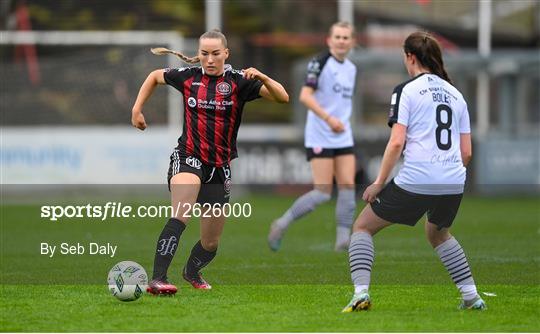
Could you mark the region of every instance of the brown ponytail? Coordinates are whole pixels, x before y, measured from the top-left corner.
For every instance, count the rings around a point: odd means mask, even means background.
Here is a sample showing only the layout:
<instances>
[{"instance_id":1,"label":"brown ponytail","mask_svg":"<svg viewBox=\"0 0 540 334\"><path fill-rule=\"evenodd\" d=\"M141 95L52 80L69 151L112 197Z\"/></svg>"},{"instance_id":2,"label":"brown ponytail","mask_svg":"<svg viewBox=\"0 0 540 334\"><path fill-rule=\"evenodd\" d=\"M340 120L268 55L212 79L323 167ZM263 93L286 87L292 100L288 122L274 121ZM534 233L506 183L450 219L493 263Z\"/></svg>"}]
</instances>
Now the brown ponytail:
<instances>
[{"instance_id":1,"label":"brown ponytail","mask_svg":"<svg viewBox=\"0 0 540 334\"><path fill-rule=\"evenodd\" d=\"M452 82L444 67L441 48L436 39L426 32L414 32L406 38L404 45L404 52L407 53L414 54L420 63L425 67L429 69L432 73L437 75L452 84Z\"/></svg>"}]
</instances>

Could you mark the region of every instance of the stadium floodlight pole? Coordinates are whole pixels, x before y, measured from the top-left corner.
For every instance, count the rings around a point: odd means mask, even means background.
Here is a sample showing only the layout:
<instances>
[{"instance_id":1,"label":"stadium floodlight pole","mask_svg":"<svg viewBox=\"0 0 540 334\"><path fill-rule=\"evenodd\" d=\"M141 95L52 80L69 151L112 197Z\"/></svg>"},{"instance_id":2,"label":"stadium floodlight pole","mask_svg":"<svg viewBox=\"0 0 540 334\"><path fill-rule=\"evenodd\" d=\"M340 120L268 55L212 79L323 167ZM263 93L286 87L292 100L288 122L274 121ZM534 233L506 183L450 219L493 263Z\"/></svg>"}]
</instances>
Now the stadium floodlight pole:
<instances>
[{"instance_id":1,"label":"stadium floodlight pole","mask_svg":"<svg viewBox=\"0 0 540 334\"><path fill-rule=\"evenodd\" d=\"M477 132L480 137L484 137L488 133L490 123L489 114L490 101L489 100L489 77L487 68L482 68L478 74L477 81ZM489 57L491 52L491 44L492 4L491 0L480 0L479 5L478 30L478 50L482 59L487 63Z\"/></svg>"},{"instance_id":2,"label":"stadium floodlight pole","mask_svg":"<svg viewBox=\"0 0 540 334\"><path fill-rule=\"evenodd\" d=\"M217 29L222 30L222 17L221 13L222 1L220 0L205 0L205 11L206 27L206 31L209 31L213 29Z\"/></svg>"},{"instance_id":3,"label":"stadium floodlight pole","mask_svg":"<svg viewBox=\"0 0 540 334\"><path fill-rule=\"evenodd\" d=\"M354 25L354 1L352 0L338 0L338 20L341 21L349 22L350 24Z\"/></svg>"}]
</instances>

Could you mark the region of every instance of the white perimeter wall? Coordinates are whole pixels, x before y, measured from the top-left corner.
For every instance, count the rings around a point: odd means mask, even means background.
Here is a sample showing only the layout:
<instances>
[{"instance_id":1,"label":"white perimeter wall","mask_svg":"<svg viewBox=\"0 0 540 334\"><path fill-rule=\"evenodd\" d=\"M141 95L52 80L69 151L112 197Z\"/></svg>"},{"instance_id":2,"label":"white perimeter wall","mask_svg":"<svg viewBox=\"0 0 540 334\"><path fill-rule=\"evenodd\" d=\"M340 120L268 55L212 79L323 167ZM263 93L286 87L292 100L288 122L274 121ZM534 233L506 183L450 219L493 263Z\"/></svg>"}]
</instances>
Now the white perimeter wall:
<instances>
[{"instance_id":1,"label":"white perimeter wall","mask_svg":"<svg viewBox=\"0 0 540 334\"><path fill-rule=\"evenodd\" d=\"M1 151L0 156L1 184L165 184L170 155L177 142L178 134L166 127L150 127L144 131L128 127L20 127L0 128ZM232 162L233 182L239 184L306 183L311 183L311 174L302 145L261 145L248 145L239 149L240 158Z\"/></svg>"}]
</instances>

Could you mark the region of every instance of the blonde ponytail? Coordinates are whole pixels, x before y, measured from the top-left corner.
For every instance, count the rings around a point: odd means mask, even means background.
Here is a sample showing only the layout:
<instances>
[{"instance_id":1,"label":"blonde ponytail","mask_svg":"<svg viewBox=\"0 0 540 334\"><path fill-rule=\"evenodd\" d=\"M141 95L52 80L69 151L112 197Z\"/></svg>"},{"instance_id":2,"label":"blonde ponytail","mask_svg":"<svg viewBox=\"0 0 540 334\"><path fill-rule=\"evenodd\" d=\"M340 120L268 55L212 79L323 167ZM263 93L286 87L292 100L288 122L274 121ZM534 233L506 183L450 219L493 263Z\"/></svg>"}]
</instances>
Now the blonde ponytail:
<instances>
[{"instance_id":1,"label":"blonde ponytail","mask_svg":"<svg viewBox=\"0 0 540 334\"><path fill-rule=\"evenodd\" d=\"M196 64L200 62L199 58L198 56L192 57L185 56L185 55L177 51L170 50L166 48L162 47L157 47L155 48L151 48L151 52L156 55L161 55L172 54L178 57L183 61L186 63L191 64Z\"/></svg>"},{"instance_id":2,"label":"blonde ponytail","mask_svg":"<svg viewBox=\"0 0 540 334\"><path fill-rule=\"evenodd\" d=\"M178 57L183 61L188 64L198 64L200 61L199 56L189 57L177 51L170 50L166 48L162 47L158 47L154 48L151 48L151 52L156 55L163 55L170 54L174 55ZM219 39L222 43L225 49L227 46L227 40L223 33L218 29L213 29L213 30L206 32L200 36L200 39L206 39L204 38L215 39Z\"/></svg>"}]
</instances>

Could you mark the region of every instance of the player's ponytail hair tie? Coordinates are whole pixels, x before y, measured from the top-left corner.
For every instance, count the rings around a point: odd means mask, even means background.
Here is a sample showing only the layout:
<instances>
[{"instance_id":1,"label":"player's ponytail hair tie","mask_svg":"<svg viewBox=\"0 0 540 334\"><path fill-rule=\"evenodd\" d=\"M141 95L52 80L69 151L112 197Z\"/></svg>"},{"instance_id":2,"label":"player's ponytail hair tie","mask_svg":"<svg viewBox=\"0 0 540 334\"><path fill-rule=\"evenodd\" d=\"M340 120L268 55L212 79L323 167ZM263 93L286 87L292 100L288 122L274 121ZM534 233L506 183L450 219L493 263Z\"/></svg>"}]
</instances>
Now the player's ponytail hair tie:
<instances>
[{"instance_id":1,"label":"player's ponytail hair tie","mask_svg":"<svg viewBox=\"0 0 540 334\"><path fill-rule=\"evenodd\" d=\"M171 54L176 56L186 63L191 64L196 64L200 62L200 60L198 56L192 57L185 56L185 55L177 51L170 50L166 48L162 47L158 47L154 48L151 48L151 52L156 55L162 55Z\"/></svg>"}]
</instances>

